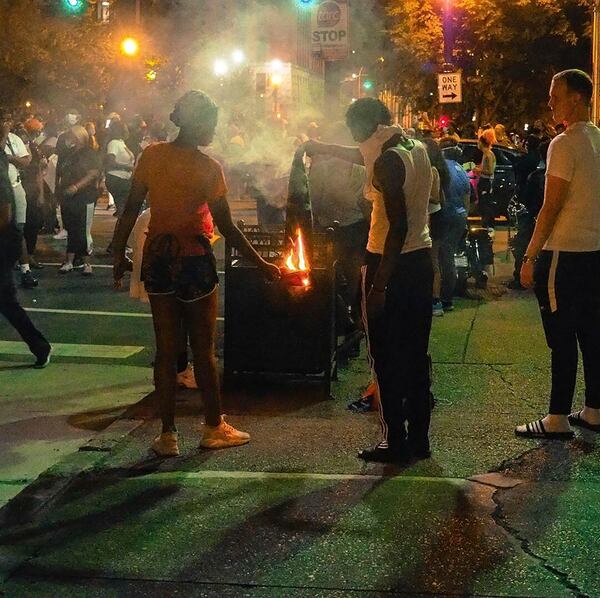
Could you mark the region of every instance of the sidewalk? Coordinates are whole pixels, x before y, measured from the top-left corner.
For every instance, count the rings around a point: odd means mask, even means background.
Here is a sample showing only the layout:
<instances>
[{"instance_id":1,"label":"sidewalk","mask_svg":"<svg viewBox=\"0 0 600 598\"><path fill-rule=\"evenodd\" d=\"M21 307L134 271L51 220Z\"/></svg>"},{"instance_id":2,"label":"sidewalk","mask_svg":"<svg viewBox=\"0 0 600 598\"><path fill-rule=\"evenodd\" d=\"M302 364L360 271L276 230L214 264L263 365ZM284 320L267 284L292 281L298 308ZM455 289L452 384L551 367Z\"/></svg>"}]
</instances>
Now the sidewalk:
<instances>
[{"instance_id":1,"label":"sidewalk","mask_svg":"<svg viewBox=\"0 0 600 598\"><path fill-rule=\"evenodd\" d=\"M225 396L228 420L253 434L251 445L219 452L199 452L197 426L202 411L197 395L187 391L177 409L182 445L182 458L160 461L149 455L148 446L158 427L151 397L140 404L116 425L134 430L118 443L106 439L109 452L74 452L32 486L33 495L47 498L33 502L27 490L5 507L0 553L5 582L0 588L8 596L256 596L291 597L461 595L498 596L599 596L600 581L600 525L598 491L600 460L594 435L585 434L568 443L521 441L512 436L514 426L544 413L549 386L548 357L534 299L528 294L511 293L495 301L461 301L455 312L435 321L432 337L437 404L432 425L433 457L403 470L361 463L355 451L377 439L376 416L350 414L345 406L369 377L364 359L354 360L334 388L335 401L320 401L310 388L253 388Z\"/></svg>"}]
</instances>

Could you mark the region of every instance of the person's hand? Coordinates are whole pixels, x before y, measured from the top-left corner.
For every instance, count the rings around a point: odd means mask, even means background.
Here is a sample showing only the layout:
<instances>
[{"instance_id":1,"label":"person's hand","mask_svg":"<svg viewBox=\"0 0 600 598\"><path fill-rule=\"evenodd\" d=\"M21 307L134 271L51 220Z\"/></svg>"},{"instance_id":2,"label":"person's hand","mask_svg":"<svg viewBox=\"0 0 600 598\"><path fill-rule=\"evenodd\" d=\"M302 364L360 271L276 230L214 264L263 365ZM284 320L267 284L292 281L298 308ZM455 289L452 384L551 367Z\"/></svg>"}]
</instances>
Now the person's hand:
<instances>
[{"instance_id":1,"label":"person's hand","mask_svg":"<svg viewBox=\"0 0 600 598\"><path fill-rule=\"evenodd\" d=\"M522 286L528 289L533 288L534 284L534 261L527 261L522 264L520 272L520 281Z\"/></svg>"},{"instance_id":2,"label":"person's hand","mask_svg":"<svg viewBox=\"0 0 600 598\"><path fill-rule=\"evenodd\" d=\"M260 267L263 274L268 280L272 281L276 281L280 279L281 275L280 268L276 265L264 260L263 261Z\"/></svg>"},{"instance_id":3,"label":"person's hand","mask_svg":"<svg viewBox=\"0 0 600 598\"><path fill-rule=\"evenodd\" d=\"M78 190L77 186L75 185L70 185L64 190L63 194L68 197L70 197L76 194Z\"/></svg>"},{"instance_id":4,"label":"person's hand","mask_svg":"<svg viewBox=\"0 0 600 598\"><path fill-rule=\"evenodd\" d=\"M367 315L369 319L375 319L379 317L383 314L385 306L385 292L379 291L372 287L367 297Z\"/></svg>"},{"instance_id":5,"label":"person's hand","mask_svg":"<svg viewBox=\"0 0 600 598\"><path fill-rule=\"evenodd\" d=\"M123 254L121 255L115 255L113 266L113 285L115 290L119 290L122 286L122 280L126 271L132 272L133 268L133 262Z\"/></svg>"}]
</instances>

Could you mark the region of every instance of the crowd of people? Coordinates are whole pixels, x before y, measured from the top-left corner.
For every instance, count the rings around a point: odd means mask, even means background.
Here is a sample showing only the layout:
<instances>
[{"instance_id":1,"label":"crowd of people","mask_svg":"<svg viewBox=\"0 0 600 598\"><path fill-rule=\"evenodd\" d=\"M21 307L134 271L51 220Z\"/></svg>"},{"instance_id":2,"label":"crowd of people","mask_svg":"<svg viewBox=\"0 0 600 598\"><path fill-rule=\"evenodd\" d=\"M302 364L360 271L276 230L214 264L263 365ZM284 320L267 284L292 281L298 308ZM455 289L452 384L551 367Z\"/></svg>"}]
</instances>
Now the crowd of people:
<instances>
[{"instance_id":1,"label":"crowd of people","mask_svg":"<svg viewBox=\"0 0 600 598\"><path fill-rule=\"evenodd\" d=\"M146 236L140 274L152 311L156 338L155 381L163 426L152 447L161 456L179 455L174 403L180 356L192 348L195 384L201 389L206 407L206 424L201 446L212 449L245 444L251 437L227 424L222 415L214 352L218 280L212 244L215 223L224 236L256 265L266 278L279 278L279 267L262 259L231 220L223 165L205 151L216 135L218 108L206 94L193 90L179 99L170 118L177 130L168 144L166 126L136 117L129 128L120 115L112 113L100 133L75 110L68 110L61 130L30 115L20 126L6 109L1 111L2 255L2 312L28 342L39 368L48 364L51 347L17 303L11 273L17 261L23 288L37 285L30 268L40 267L35 255L37 233L45 227L64 226L67 242L65 260L59 271L64 275L81 266L83 275L91 275L91 222L98 197L105 191L112 197L118 221L110 250L114 257L114 277L117 288L131 266L125 247L145 204L142 229ZM479 163L464 163L459 135L450 130L439 136L394 126L387 106L373 98L362 98L349 106L344 127L337 123L322 129L311 122L305 136L292 140L291 148L307 156L315 226L335 229L335 251L339 264L338 331L353 340L365 332L383 438L376 446L359 452L366 461L394 462L429 457L429 426L432 409L429 340L432 318L452 311L456 280L455 257L473 203L485 228L493 233L497 213L494 199L495 145L514 143L501 125L483 127L478 135ZM549 130L536 127L525 140L525 153L514 165L517 192L512 208L520 223L513 249L516 260L513 288L529 288L535 285L552 359L552 397L549 416L516 429L517 435L538 438L571 438L569 423L600 431L600 385L594 370L600 339L600 226L599 181L600 132L589 120L591 81L582 71L566 71L553 78L550 104L556 121L569 126L549 144ZM585 409L570 415L576 373L578 342L582 350L587 388ZM230 143L239 157L247 151L242 129L230 127ZM572 224L587 217L583 233Z\"/></svg>"}]
</instances>

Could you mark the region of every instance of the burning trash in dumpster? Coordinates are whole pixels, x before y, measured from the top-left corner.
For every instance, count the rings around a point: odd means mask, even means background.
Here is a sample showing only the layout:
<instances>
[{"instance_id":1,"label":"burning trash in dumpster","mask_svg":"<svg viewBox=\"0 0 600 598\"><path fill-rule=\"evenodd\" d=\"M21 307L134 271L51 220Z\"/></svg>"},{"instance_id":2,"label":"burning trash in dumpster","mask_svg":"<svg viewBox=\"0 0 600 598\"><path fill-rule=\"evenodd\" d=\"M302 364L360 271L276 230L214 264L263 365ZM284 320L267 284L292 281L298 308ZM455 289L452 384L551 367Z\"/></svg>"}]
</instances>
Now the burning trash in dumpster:
<instances>
[{"instance_id":1,"label":"burning trash in dumpster","mask_svg":"<svg viewBox=\"0 0 600 598\"><path fill-rule=\"evenodd\" d=\"M307 256L302 229L298 228L296 232L296 239L290 239L291 244L291 248L284 261L282 268L282 275L287 284L308 289L311 285L310 274L310 267Z\"/></svg>"}]
</instances>

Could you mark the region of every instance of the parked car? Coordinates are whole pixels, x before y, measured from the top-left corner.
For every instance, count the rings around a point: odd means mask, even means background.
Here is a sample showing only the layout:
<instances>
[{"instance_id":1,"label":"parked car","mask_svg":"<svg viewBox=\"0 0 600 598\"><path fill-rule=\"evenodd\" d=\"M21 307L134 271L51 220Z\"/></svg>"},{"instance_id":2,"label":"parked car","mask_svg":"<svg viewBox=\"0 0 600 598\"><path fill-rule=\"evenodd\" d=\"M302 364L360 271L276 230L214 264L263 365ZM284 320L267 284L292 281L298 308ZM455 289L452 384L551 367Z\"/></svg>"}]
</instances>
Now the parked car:
<instances>
[{"instance_id":1,"label":"parked car","mask_svg":"<svg viewBox=\"0 0 600 598\"><path fill-rule=\"evenodd\" d=\"M496 215L508 217L507 209L510 199L514 196L516 183L514 165L524 154L519 150L503 146L495 145L492 149L496 158L496 170L492 189L497 208ZM460 140L459 145L463 151L463 163L472 162L476 164L481 164L482 152L478 148L476 140Z\"/></svg>"}]
</instances>

